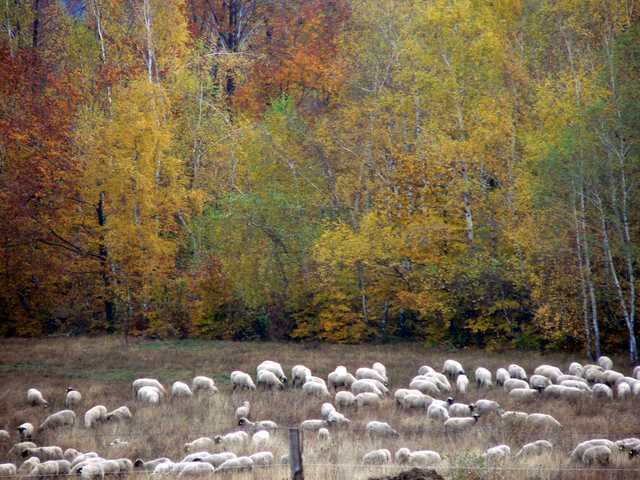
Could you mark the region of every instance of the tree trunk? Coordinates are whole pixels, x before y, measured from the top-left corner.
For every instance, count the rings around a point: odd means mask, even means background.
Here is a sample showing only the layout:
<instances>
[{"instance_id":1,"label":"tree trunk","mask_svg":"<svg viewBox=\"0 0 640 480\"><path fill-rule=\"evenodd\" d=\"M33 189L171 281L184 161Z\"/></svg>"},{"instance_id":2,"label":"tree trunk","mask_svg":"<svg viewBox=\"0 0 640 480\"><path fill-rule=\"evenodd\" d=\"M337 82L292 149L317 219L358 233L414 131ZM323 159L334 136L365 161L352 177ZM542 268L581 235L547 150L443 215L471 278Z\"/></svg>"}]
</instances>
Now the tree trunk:
<instances>
[{"instance_id":1,"label":"tree trunk","mask_svg":"<svg viewBox=\"0 0 640 480\"><path fill-rule=\"evenodd\" d=\"M115 329L115 305L111 295L111 279L109 265L110 265L108 253L108 249L106 245L103 233L101 231L100 236L99 251L101 258L101 273L103 284L105 291L104 310L107 327L107 331L112 334ZM98 205L96 210L97 214L98 223L100 227L104 227L106 224L105 201L105 192L100 192Z\"/></svg>"},{"instance_id":2,"label":"tree trunk","mask_svg":"<svg viewBox=\"0 0 640 480\"><path fill-rule=\"evenodd\" d=\"M358 287L360 291L361 299L362 310L365 323L369 328L370 322L368 310L368 298L366 294L366 285L364 277L364 270L361 262L359 260L356 264L356 267L358 279Z\"/></svg>"},{"instance_id":3,"label":"tree trunk","mask_svg":"<svg viewBox=\"0 0 640 480\"><path fill-rule=\"evenodd\" d=\"M586 279L585 279L583 258L581 245L582 239L581 240L579 221L576 207L574 202L573 209L576 232L576 253L578 266L580 274L583 315L583 319L585 335L585 348L588 358L593 361L595 360L592 349L591 330L589 315L589 301L587 293Z\"/></svg>"}]
</instances>

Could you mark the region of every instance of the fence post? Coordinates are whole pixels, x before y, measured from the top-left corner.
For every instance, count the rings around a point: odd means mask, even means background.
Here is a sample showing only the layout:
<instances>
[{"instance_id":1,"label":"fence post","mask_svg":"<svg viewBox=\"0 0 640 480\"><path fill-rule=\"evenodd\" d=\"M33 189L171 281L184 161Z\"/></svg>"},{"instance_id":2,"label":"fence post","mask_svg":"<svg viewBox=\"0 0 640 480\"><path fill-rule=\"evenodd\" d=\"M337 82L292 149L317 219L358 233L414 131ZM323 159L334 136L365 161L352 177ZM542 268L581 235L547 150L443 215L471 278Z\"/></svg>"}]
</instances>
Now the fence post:
<instances>
[{"instance_id":1,"label":"fence post","mask_svg":"<svg viewBox=\"0 0 640 480\"><path fill-rule=\"evenodd\" d=\"M300 436L300 432L298 428L289 428L289 462L291 470L291 476L292 480L304 480L302 453L302 446Z\"/></svg>"}]
</instances>

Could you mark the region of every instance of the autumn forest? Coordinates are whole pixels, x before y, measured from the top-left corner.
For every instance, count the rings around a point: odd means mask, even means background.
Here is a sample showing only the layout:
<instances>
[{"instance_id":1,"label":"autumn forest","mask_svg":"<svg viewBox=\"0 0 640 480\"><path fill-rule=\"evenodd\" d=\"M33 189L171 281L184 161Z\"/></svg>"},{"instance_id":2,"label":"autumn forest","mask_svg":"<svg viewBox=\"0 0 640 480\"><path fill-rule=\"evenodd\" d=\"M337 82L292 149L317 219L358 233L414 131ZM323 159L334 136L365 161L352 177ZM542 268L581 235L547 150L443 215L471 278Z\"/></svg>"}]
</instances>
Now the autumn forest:
<instances>
[{"instance_id":1,"label":"autumn forest","mask_svg":"<svg viewBox=\"0 0 640 480\"><path fill-rule=\"evenodd\" d=\"M156 338L286 339L352 343L408 339L436 345L575 350L598 356L601 351L624 351L635 361L640 241L640 0L5 0L0 13L0 335L27 336L105 332Z\"/></svg>"}]
</instances>

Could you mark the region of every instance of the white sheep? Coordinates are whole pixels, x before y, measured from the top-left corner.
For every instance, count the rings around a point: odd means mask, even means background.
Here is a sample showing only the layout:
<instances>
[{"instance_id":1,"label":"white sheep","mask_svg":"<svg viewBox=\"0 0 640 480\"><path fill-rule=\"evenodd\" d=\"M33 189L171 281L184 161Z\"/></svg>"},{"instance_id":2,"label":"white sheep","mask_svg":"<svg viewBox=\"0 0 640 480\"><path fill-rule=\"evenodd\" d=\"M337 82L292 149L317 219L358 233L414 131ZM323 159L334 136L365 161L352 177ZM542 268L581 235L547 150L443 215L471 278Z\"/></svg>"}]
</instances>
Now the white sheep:
<instances>
[{"instance_id":1,"label":"white sheep","mask_svg":"<svg viewBox=\"0 0 640 480\"><path fill-rule=\"evenodd\" d=\"M456 387L459 393L464 394L466 394L469 383L468 377L464 374L461 374L457 377L456 382Z\"/></svg>"},{"instance_id":2,"label":"white sheep","mask_svg":"<svg viewBox=\"0 0 640 480\"><path fill-rule=\"evenodd\" d=\"M132 388L134 396L135 397L138 391L143 387L148 387L146 386L155 387L159 391L161 395L167 394L164 387L157 379L149 378L140 378L132 381Z\"/></svg>"},{"instance_id":3,"label":"white sheep","mask_svg":"<svg viewBox=\"0 0 640 480\"><path fill-rule=\"evenodd\" d=\"M381 395L375 393L369 392L363 392L355 396L356 406L359 408L367 406L379 406L381 402Z\"/></svg>"},{"instance_id":4,"label":"white sheep","mask_svg":"<svg viewBox=\"0 0 640 480\"><path fill-rule=\"evenodd\" d=\"M592 389L593 393L594 398L613 399L613 393L610 387L604 384L595 384Z\"/></svg>"},{"instance_id":5,"label":"white sheep","mask_svg":"<svg viewBox=\"0 0 640 480\"><path fill-rule=\"evenodd\" d=\"M46 446L44 447L26 448L22 450L21 455L22 458L37 457L40 461L59 460L64 459L64 455L63 451L60 447L56 446Z\"/></svg>"},{"instance_id":6,"label":"white sheep","mask_svg":"<svg viewBox=\"0 0 640 480\"><path fill-rule=\"evenodd\" d=\"M506 380L503 385L504 390L508 392L516 388L529 388L529 385L527 381L521 379L511 378L507 380Z\"/></svg>"},{"instance_id":7,"label":"white sheep","mask_svg":"<svg viewBox=\"0 0 640 480\"><path fill-rule=\"evenodd\" d=\"M341 391L336 393L334 401L335 401L336 406L341 407L349 407L354 406L356 402L356 398L354 394L348 391Z\"/></svg>"},{"instance_id":8,"label":"white sheep","mask_svg":"<svg viewBox=\"0 0 640 480\"><path fill-rule=\"evenodd\" d=\"M383 364L379 362L376 362L372 364L372 369L376 371L384 378L388 380L387 370L384 364Z\"/></svg>"},{"instance_id":9,"label":"white sheep","mask_svg":"<svg viewBox=\"0 0 640 480\"><path fill-rule=\"evenodd\" d=\"M302 385L302 389L305 394L310 396L314 396L319 398L330 397L330 394L326 386L326 385L313 381L308 381Z\"/></svg>"},{"instance_id":10,"label":"white sheep","mask_svg":"<svg viewBox=\"0 0 640 480\"><path fill-rule=\"evenodd\" d=\"M509 391L509 398L518 403L525 403L534 401L538 400L540 396L540 392L537 390L529 388L515 388Z\"/></svg>"},{"instance_id":11,"label":"white sheep","mask_svg":"<svg viewBox=\"0 0 640 480\"><path fill-rule=\"evenodd\" d=\"M20 455L22 451L26 448L36 448L37 446L36 444L30 441L23 441L17 443L12 446L8 452L8 455Z\"/></svg>"},{"instance_id":12,"label":"white sheep","mask_svg":"<svg viewBox=\"0 0 640 480\"><path fill-rule=\"evenodd\" d=\"M329 425L338 425L336 426L347 425L351 423L351 422L346 416L339 412L333 409L328 415L326 420Z\"/></svg>"},{"instance_id":13,"label":"white sheep","mask_svg":"<svg viewBox=\"0 0 640 480\"><path fill-rule=\"evenodd\" d=\"M327 380L328 387L337 390L337 388L342 387L351 388L352 384L357 380L353 375L345 371L336 371L329 373Z\"/></svg>"},{"instance_id":14,"label":"white sheep","mask_svg":"<svg viewBox=\"0 0 640 480\"><path fill-rule=\"evenodd\" d=\"M295 365L291 371L291 381L293 387L305 385L304 384L312 374L311 370L307 367L303 365Z\"/></svg>"},{"instance_id":15,"label":"white sheep","mask_svg":"<svg viewBox=\"0 0 640 480\"><path fill-rule=\"evenodd\" d=\"M332 411L335 411L336 409L331 403L327 402L326 402L322 404L320 412L322 417L326 419Z\"/></svg>"},{"instance_id":16,"label":"white sheep","mask_svg":"<svg viewBox=\"0 0 640 480\"><path fill-rule=\"evenodd\" d=\"M253 460L249 457L244 456L230 459L221 464L216 470L216 472L233 471L237 471L248 470L252 469L254 465Z\"/></svg>"},{"instance_id":17,"label":"white sheep","mask_svg":"<svg viewBox=\"0 0 640 480\"><path fill-rule=\"evenodd\" d=\"M394 399L396 404L398 405L402 405L402 401L405 396L412 394L421 394L423 393L419 390L415 389L399 388L394 393Z\"/></svg>"},{"instance_id":18,"label":"white sheep","mask_svg":"<svg viewBox=\"0 0 640 480\"><path fill-rule=\"evenodd\" d=\"M5 430L0 430L0 444L9 443L11 438L9 432Z\"/></svg>"},{"instance_id":19,"label":"white sheep","mask_svg":"<svg viewBox=\"0 0 640 480\"><path fill-rule=\"evenodd\" d=\"M388 449L377 449L379 450L374 450L367 453L363 456L362 461L362 465L385 465L391 463L392 458L391 453Z\"/></svg>"},{"instance_id":20,"label":"white sheep","mask_svg":"<svg viewBox=\"0 0 640 480\"><path fill-rule=\"evenodd\" d=\"M436 396L441 393L437 383L435 379L423 376L413 377L408 389L417 390L421 393Z\"/></svg>"},{"instance_id":21,"label":"white sheep","mask_svg":"<svg viewBox=\"0 0 640 480\"><path fill-rule=\"evenodd\" d=\"M246 418L250 417L251 405L249 401L243 401L241 405L236 409L235 414L236 419L239 420L242 418Z\"/></svg>"},{"instance_id":22,"label":"white sheep","mask_svg":"<svg viewBox=\"0 0 640 480\"><path fill-rule=\"evenodd\" d=\"M545 376L541 374L535 374L530 377L529 382L531 388L538 390L544 390L548 386L552 384L552 382L549 377ZM557 379L560 375L556 376Z\"/></svg>"},{"instance_id":23,"label":"white sheep","mask_svg":"<svg viewBox=\"0 0 640 480\"><path fill-rule=\"evenodd\" d=\"M379 438L390 437L397 438L401 435L386 422L374 421L369 421L366 426L366 430L368 434L371 438Z\"/></svg>"},{"instance_id":24,"label":"white sheep","mask_svg":"<svg viewBox=\"0 0 640 480\"><path fill-rule=\"evenodd\" d=\"M510 364L507 369L512 379L513 378L523 380L527 380L527 375L525 369L519 365L515 364Z\"/></svg>"},{"instance_id":25,"label":"white sheep","mask_svg":"<svg viewBox=\"0 0 640 480\"><path fill-rule=\"evenodd\" d=\"M499 386L503 386L505 382L511 378L510 374L509 374L508 370L507 370L503 368L498 368L496 372L496 384Z\"/></svg>"},{"instance_id":26,"label":"white sheep","mask_svg":"<svg viewBox=\"0 0 640 480\"><path fill-rule=\"evenodd\" d=\"M252 439L252 443L254 447L262 448L266 446L270 441L271 437L268 431L264 430L260 430L253 434Z\"/></svg>"},{"instance_id":27,"label":"white sheep","mask_svg":"<svg viewBox=\"0 0 640 480\"><path fill-rule=\"evenodd\" d=\"M256 372L258 378L261 371L268 371L274 374L278 379L281 383L286 384L288 380L280 363L268 360L265 360L257 367Z\"/></svg>"},{"instance_id":28,"label":"white sheep","mask_svg":"<svg viewBox=\"0 0 640 480\"><path fill-rule=\"evenodd\" d=\"M449 405L448 410L449 416L454 417L471 417L473 413L475 406L474 404L453 403L453 398L448 399Z\"/></svg>"},{"instance_id":29,"label":"white sheep","mask_svg":"<svg viewBox=\"0 0 640 480\"><path fill-rule=\"evenodd\" d=\"M635 366L633 370L632 377L638 380L640 380L640 366Z\"/></svg>"},{"instance_id":30,"label":"white sheep","mask_svg":"<svg viewBox=\"0 0 640 480\"><path fill-rule=\"evenodd\" d=\"M41 392L34 388L30 388L27 392L27 403L32 406L43 406L48 407L48 402L44 398Z\"/></svg>"},{"instance_id":31,"label":"white sheep","mask_svg":"<svg viewBox=\"0 0 640 480\"><path fill-rule=\"evenodd\" d=\"M84 416L84 424L86 428L91 428L95 427L99 423L106 421L107 412L107 408L102 405L97 405L87 410Z\"/></svg>"},{"instance_id":32,"label":"white sheep","mask_svg":"<svg viewBox=\"0 0 640 480\"><path fill-rule=\"evenodd\" d=\"M280 380L276 374L269 370L265 369L260 369L257 374L257 385L261 386L265 389L270 389L276 388L281 390L284 389L284 383ZM313 382L307 382L316 385L320 385Z\"/></svg>"},{"instance_id":33,"label":"white sheep","mask_svg":"<svg viewBox=\"0 0 640 480\"><path fill-rule=\"evenodd\" d=\"M216 444L222 444L227 447L232 446L240 446L248 442L249 437L247 433L243 431L236 431L222 435L216 435L213 439Z\"/></svg>"},{"instance_id":34,"label":"white sheep","mask_svg":"<svg viewBox=\"0 0 640 480\"><path fill-rule=\"evenodd\" d=\"M517 459L534 457L544 455L551 453L553 449L553 445L549 441L545 440L540 440L525 444L516 454L515 458Z\"/></svg>"},{"instance_id":35,"label":"white sheep","mask_svg":"<svg viewBox=\"0 0 640 480\"><path fill-rule=\"evenodd\" d=\"M435 465L441 462L441 457L437 452L429 450L415 451L411 452L408 448L399 448L395 454L395 459L397 463L402 465L407 464L411 466L426 467Z\"/></svg>"},{"instance_id":36,"label":"white sheep","mask_svg":"<svg viewBox=\"0 0 640 480\"><path fill-rule=\"evenodd\" d=\"M615 385L620 381L624 379L624 375L620 372L613 370L607 370L603 372L603 377L604 383L605 383L610 386L614 386Z\"/></svg>"},{"instance_id":37,"label":"white sheep","mask_svg":"<svg viewBox=\"0 0 640 480\"><path fill-rule=\"evenodd\" d=\"M537 413L533 413L528 415L526 420L525 425L530 428L545 430L554 430L561 429L562 427L561 423L556 420L553 416L547 414Z\"/></svg>"},{"instance_id":38,"label":"white sheep","mask_svg":"<svg viewBox=\"0 0 640 480\"><path fill-rule=\"evenodd\" d=\"M487 388L492 386L492 376L491 372L487 369L483 367L478 367L475 371L475 378L476 384L478 388Z\"/></svg>"},{"instance_id":39,"label":"white sheep","mask_svg":"<svg viewBox=\"0 0 640 480\"><path fill-rule=\"evenodd\" d=\"M466 373L465 372L460 362L454 360L448 359L443 363L442 373L446 375L450 379L455 379L458 375Z\"/></svg>"},{"instance_id":40,"label":"white sheep","mask_svg":"<svg viewBox=\"0 0 640 480\"><path fill-rule=\"evenodd\" d=\"M194 452L207 451L213 449L216 443L213 438L205 437L201 437L190 442L184 443L184 450L187 452Z\"/></svg>"},{"instance_id":41,"label":"white sheep","mask_svg":"<svg viewBox=\"0 0 640 480\"><path fill-rule=\"evenodd\" d=\"M40 478L43 477L54 477L65 473L61 472L60 471L61 464L58 461L52 460L34 465L29 474L30 477ZM67 465L62 464L63 472L66 466Z\"/></svg>"},{"instance_id":42,"label":"white sheep","mask_svg":"<svg viewBox=\"0 0 640 480\"><path fill-rule=\"evenodd\" d=\"M611 461L612 451L610 447L603 445L598 445L596 446L592 446L586 449L582 455L582 463L586 465L593 465L595 464L603 466L609 465L610 461Z\"/></svg>"},{"instance_id":43,"label":"white sheep","mask_svg":"<svg viewBox=\"0 0 640 480\"><path fill-rule=\"evenodd\" d=\"M71 408L80 404L82 400L82 396L80 392L72 387L68 387L66 390L65 405L66 408Z\"/></svg>"},{"instance_id":44,"label":"white sheep","mask_svg":"<svg viewBox=\"0 0 640 480\"><path fill-rule=\"evenodd\" d=\"M167 462L171 462L170 458L163 457L152 460L145 461L140 458L136 459L133 464L135 469L139 469L140 470L149 472L154 470L157 465ZM205 451L200 453L206 453ZM186 461L191 461L189 460L183 460Z\"/></svg>"},{"instance_id":45,"label":"white sheep","mask_svg":"<svg viewBox=\"0 0 640 480\"><path fill-rule=\"evenodd\" d=\"M237 457L235 453L231 452L223 452L215 453L201 452L197 456L194 455L190 461L199 461L208 463L216 467L220 466L226 461Z\"/></svg>"},{"instance_id":46,"label":"white sheep","mask_svg":"<svg viewBox=\"0 0 640 480\"><path fill-rule=\"evenodd\" d=\"M597 383L602 383L604 378L604 369L598 365L586 365L583 372L583 376L588 382L592 384Z\"/></svg>"},{"instance_id":47,"label":"white sheep","mask_svg":"<svg viewBox=\"0 0 640 480\"><path fill-rule=\"evenodd\" d=\"M356 395L363 393L374 393L382 397L383 395L382 391L373 383L365 379L361 380L358 380L352 384L351 388L351 392Z\"/></svg>"},{"instance_id":48,"label":"white sheep","mask_svg":"<svg viewBox=\"0 0 640 480\"><path fill-rule=\"evenodd\" d=\"M438 421L439 422L443 422L449 419L449 413L447 408L440 404L434 402L427 408L427 417L432 420Z\"/></svg>"},{"instance_id":49,"label":"white sheep","mask_svg":"<svg viewBox=\"0 0 640 480\"><path fill-rule=\"evenodd\" d=\"M492 412L497 412L500 407L499 403L493 400L483 399L479 399L474 402L475 406L474 411L482 416Z\"/></svg>"},{"instance_id":50,"label":"white sheep","mask_svg":"<svg viewBox=\"0 0 640 480\"><path fill-rule=\"evenodd\" d=\"M180 469L180 471L177 477L179 479L187 477L193 477L206 476L210 475L214 473L214 468L211 464L204 462L191 462Z\"/></svg>"},{"instance_id":51,"label":"white sheep","mask_svg":"<svg viewBox=\"0 0 640 480\"><path fill-rule=\"evenodd\" d=\"M328 429L326 428L320 428L317 433L317 437L319 441L324 442L326 442L330 440L330 434Z\"/></svg>"},{"instance_id":52,"label":"white sheep","mask_svg":"<svg viewBox=\"0 0 640 480\"><path fill-rule=\"evenodd\" d=\"M157 387L151 386L143 386L137 390L136 397L138 401L148 405L154 406L159 404L162 397L162 393Z\"/></svg>"},{"instance_id":53,"label":"white sheep","mask_svg":"<svg viewBox=\"0 0 640 480\"><path fill-rule=\"evenodd\" d=\"M490 463L494 463L506 460L511 454L511 450L509 446L503 444L487 449L482 456L484 458Z\"/></svg>"},{"instance_id":54,"label":"white sheep","mask_svg":"<svg viewBox=\"0 0 640 480\"><path fill-rule=\"evenodd\" d=\"M360 368L356 370L355 375L356 379L361 380L365 379L376 380L384 385L388 385L388 379L380 374L379 372L371 368Z\"/></svg>"},{"instance_id":55,"label":"white sheep","mask_svg":"<svg viewBox=\"0 0 640 480\"><path fill-rule=\"evenodd\" d=\"M435 382L439 390L443 392L449 392L452 390L451 385L447 376L439 372L429 372L422 375L422 377L427 377L425 378Z\"/></svg>"},{"instance_id":56,"label":"white sheep","mask_svg":"<svg viewBox=\"0 0 640 480\"><path fill-rule=\"evenodd\" d=\"M35 465L39 464L40 460L36 457L31 457L23 462L17 470L17 474L21 475L25 475L30 473Z\"/></svg>"},{"instance_id":57,"label":"white sheep","mask_svg":"<svg viewBox=\"0 0 640 480\"><path fill-rule=\"evenodd\" d=\"M191 398L193 395L191 388L184 382L177 381L172 384L171 391L171 397L175 399L176 398Z\"/></svg>"},{"instance_id":58,"label":"white sheep","mask_svg":"<svg viewBox=\"0 0 640 480\"><path fill-rule=\"evenodd\" d=\"M558 382L557 378L564 374L563 373L560 368L550 365L539 365L534 371L534 375L540 375L548 378L551 382L556 383Z\"/></svg>"},{"instance_id":59,"label":"white sheep","mask_svg":"<svg viewBox=\"0 0 640 480\"><path fill-rule=\"evenodd\" d=\"M209 377L205 376L195 376L192 381L192 390L195 395L201 392L212 394L218 393L218 388L216 387L213 379Z\"/></svg>"},{"instance_id":60,"label":"white sheep","mask_svg":"<svg viewBox=\"0 0 640 480\"><path fill-rule=\"evenodd\" d=\"M583 367L580 363L576 362L571 362L568 369L568 373L575 376L582 376L583 372Z\"/></svg>"},{"instance_id":61,"label":"white sheep","mask_svg":"<svg viewBox=\"0 0 640 480\"><path fill-rule=\"evenodd\" d=\"M300 429L308 431L317 431L321 428L325 428L329 425L325 420L313 419L303 420L300 425Z\"/></svg>"},{"instance_id":62,"label":"white sheep","mask_svg":"<svg viewBox=\"0 0 640 480\"><path fill-rule=\"evenodd\" d=\"M79 464L86 461L92 459L97 458L100 456L95 452L87 452L76 456L73 460L72 463L72 467L74 467Z\"/></svg>"},{"instance_id":63,"label":"white sheep","mask_svg":"<svg viewBox=\"0 0 640 480\"><path fill-rule=\"evenodd\" d=\"M18 426L17 429L20 440L29 440L32 438L34 431L34 426L30 423L26 422Z\"/></svg>"},{"instance_id":64,"label":"white sheep","mask_svg":"<svg viewBox=\"0 0 640 480\"><path fill-rule=\"evenodd\" d=\"M479 416L474 413L472 417L451 417L444 422L445 431L448 433L460 433L474 427L477 424Z\"/></svg>"},{"instance_id":65,"label":"white sheep","mask_svg":"<svg viewBox=\"0 0 640 480\"><path fill-rule=\"evenodd\" d=\"M586 393L584 389L578 388L574 386L563 385L551 385L545 388L544 395L548 397L562 399L566 400L575 401L582 399Z\"/></svg>"},{"instance_id":66,"label":"white sheep","mask_svg":"<svg viewBox=\"0 0 640 480\"><path fill-rule=\"evenodd\" d=\"M252 461L254 466L258 466L263 467L271 466L274 462L274 457L272 452L266 451L257 452L249 456Z\"/></svg>"},{"instance_id":67,"label":"white sheep","mask_svg":"<svg viewBox=\"0 0 640 480\"><path fill-rule=\"evenodd\" d=\"M249 427L255 430L275 430L279 427L276 422L269 420L263 420L255 422L251 422L250 420L245 417L239 419L238 426Z\"/></svg>"},{"instance_id":68,"label":"white sheep","mask_svg":"<svg viewBox=\"0 0 640 480\"><path fill-rule=\"evenodd\" d=\"M234 391L238 388L242 389L255 390L256 386L253 381L253 380L249 374L241 371L233 371L230 376L231 381L233 385L233 389Z\"/></svg>"},{"instance_id":69,"label":"white sheep","mask_svg":"<svg viewBox=\"0 0 640 480\"><path fill-rule=\"evenodd\" d=\"M15 464L9 463L3 463L5 464L0 464L0 476L13 476L17 475L17 469Z\"/></svg>"},{"instance_id":70,"label":"white sheep","mask_svg":"<svg viewBox=\"0 0 640 480\"><path fill-rule=\"evenodd\" d=\"M128 422L133 418L132 414L130 410L127 406L121 406L106 414L105 420L107 421L124 422Z\"/></svg>"},{"instance_id":71,"label":"white sheep","mask_svg":"<svg viewBox=\"0 0 640 480\"><path fill-rule=\"evenodd\" d=\"M601 445L606 446L611 449L614 448L614 444L611 440L605 439L592 439L581 442L577 445L570 454L569 458L571 462L578 462L582 461L583 453L588 449L594 446L599 446Z\"/></svg>"},{"instance_id":72,"label":"white sheep","mask_svg":"<svg viewBox=\"0 0 640 480\"><path fill-rule=\"evenodd\" d=\"M611 370L613 367L613 362L609 357L605 356L600 356L597 361L597 364L605 370Z\"/></svg>"},{"instance_id":73,"label":"white sheep","mask_svg":"<svg viewBox=\"0 0 640 480\"><path fill-rule=\"evenodd\" d=\"M76 416L74 412L70 410L63 410L50 415L49 415L39 427L39 430L43 430L51 428L57 428L65 426L71 426L75 424Z\"/></svg>"},{"instance_id":74,"label":"white sheep","mask_svg":"<svg viewBox=\"0 0 640 480\"><path fill-rule=\"evenodd\" d=\"M631 396L631 388L629 384L625 382L623 382L618 384L617 389L617 397L620 399L626 399Z\"/></svg>"},{"instance_id":75,"label":"white sheep","mask_svg":"<svg viewBox=\"0 0 640 480\"><path fill-rule=\"evenodd\" d=\"M426 410L430 406L433 401L432 397L419 392L417 393L411 393L402 397L401 402L401 406L405 409L421 409Z\"/></svg>"}]
</instances>

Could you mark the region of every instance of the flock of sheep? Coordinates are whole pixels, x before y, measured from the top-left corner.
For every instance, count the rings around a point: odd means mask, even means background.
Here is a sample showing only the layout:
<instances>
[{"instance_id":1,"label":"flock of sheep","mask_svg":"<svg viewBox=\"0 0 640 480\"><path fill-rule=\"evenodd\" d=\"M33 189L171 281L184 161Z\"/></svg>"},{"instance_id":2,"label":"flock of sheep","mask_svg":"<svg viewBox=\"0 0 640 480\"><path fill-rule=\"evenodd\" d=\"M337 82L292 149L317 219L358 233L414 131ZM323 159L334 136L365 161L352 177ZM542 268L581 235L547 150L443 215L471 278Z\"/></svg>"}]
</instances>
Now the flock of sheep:
<instances>
[{"instance_id":1,"label":"flock of sheep","mask_svg":"<svg viewBox=\"0 0 640 480\"><path fill-rule=\"evenodd\" d=\"M483 398L470 403L456 402L453 396L464 397L471 387L490 394L494 388L504 389L512 403L535 406L537 399L548 398L575 403L591 398L603 402L614 398L630 400L640 396L640 367L635 367L630 377L614 369L609 357L600 357L596 364L571 363L566 372L553 365L539 365L530 375L519 365L513 364L493 372L480 366L474 372L474 388L460 361L446 360L439 371L427 365L421 366L407 387L389 391L390 382L385 366L378 362L350 373L345 366L338 366L325 379L315 376L305 365L295 365L288 378L279 362L265 361L257 366L255 378L246 372L234 371L229 375L235 399L255 390L300 389L304 395L319 403L318 417L305 419L294 425L307 433L307 439L322 444L330 442L333 436L345 431L360 432L379 447L365 453L360 460L362 465L405 465L437 468L446 463L446 456L436 450L397 448L394 454L383 443L400 439L402 434L386 421L373 420L361 425L349 418L350 413L367 409L376 412L387 398L392 397L396 408L425 418L445 435L453 437L481 428L523 428L536 438L515 451L505 444L493 445L482 454L484 464L495 467L510 462L532 461L559 452L550 439L563 430L563 423L549 414L503 409L495 399ZM15 475L34 477L76 475L84 479L103 479L105 475L123 475L139 470L157 476L170 474L179 478L242 470L289 463L286 455L276 459L270 448L277 432L292 425L279 425L271 420L253 418L251 402L243 399L236 403L235 418L238 429L217 435L200 437L184 444L185 457L177 461L164 457L152 459L104 458L96 452L56 446L37 446L35 441L48 431L70 428L78 423L76 412L83 404L82 392L68 387L65 399L65 409L47 416L37 428L29 422L19 425L14 435L6 430L0 430L0 445L5 444L8 463L0 463L0 476ZM190 384L175 381L168 390L155 378L139 378L132 383L132 395L139 407L155 407L169 398L173 401L214 396L219 393L214 379L197 375ZM640 438L617 439L595 438L578 443L568 454L567 462L589 466L607 466L622 456L632 460L640 454ZM126 404L111 411L101 404L86 409L83 419L84 429L94 429L103 423L128 424L135 416ZM26 403L31 406L49 407L40 390L29 388L26 395ZM248 448L256 453L244 455L233 453ZM127 444L125 440L115 439L116 443Z\"/></svg>"}]
</instances>

